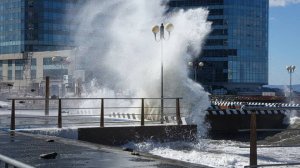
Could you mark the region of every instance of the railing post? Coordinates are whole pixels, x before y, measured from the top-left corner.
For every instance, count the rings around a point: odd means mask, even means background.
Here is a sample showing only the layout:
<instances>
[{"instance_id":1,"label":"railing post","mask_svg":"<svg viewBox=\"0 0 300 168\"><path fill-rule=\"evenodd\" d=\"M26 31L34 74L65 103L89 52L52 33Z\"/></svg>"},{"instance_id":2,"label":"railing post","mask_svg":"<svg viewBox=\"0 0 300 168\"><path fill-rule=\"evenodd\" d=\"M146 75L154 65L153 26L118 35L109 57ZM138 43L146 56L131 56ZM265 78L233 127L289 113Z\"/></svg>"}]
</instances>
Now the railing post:
<instances>
[{"instance_id":1,"label":"railing post","mask_svg":"<svg viewBox=\"0 0 300 168\"><path fill-rule=\"evenodd\" d=\"M104 127L104 98L101 98L101 106L100 119L100 127Z\"/></svg>"},{"instance_id":2,"label":"railing post","mask_svg":"<svg viewBox=\"0 0 300 168\"><path fill-rule=\"evenodd\" d=\"M144 98L142 98L141 101L141 126L144 126Z\"/></svg>"},{"instance_id":3,"label":"railing post","mask_svg":"<svg viewBox=\"0 0 300 168\"><path fill-rule=\"evenodd\" d=\"M49 88L50 80L49 76L46 76L46 80L45 93L45 115L48 116L49 114L49 101L50 89Z\"/></svg>"},{"instance_id":4,"label":"railing post","mask_svg":"<svg viewBox=\"0 0 300 168\"><path fill-rule=\"evenodd\" d=\"M12 103L11 114L11 121L10 130L15 130L15 99L12 99Z\"/></svg>"},{"instance_id":5,"label":"railing post","mask_svg":"<svg viewBox=\"0 0 300 168\"><path fill-rule=\"evenodd\" d=\"M250 130L251 128L250 133L250 166L256 166L257 164L257 143L256 126L256 111L254 110L252 110L251 113Z\"/></svg>"},{"instance_id":6,"label":"railing post","mask_svg":"<svg viewBox=\"0 0 300 168\"><path fill-rule=\"evenodd\" d=\"M182 122L180 114L180 99L178 98L176 98L176 115L177 125L182 125Z\"/></svg>"},{"instance_id":7,"label":"railing post","mask_svg":"<svg viewBox=\"0 0 300 168\"><path fill-rule=\"evenodd\" d=\"M58 128L62 128L62 102L60 97L58 101L59 102L58 105Z\"/></svg>"},{"instance_id":8,"label":"railing post","mask_svg":"<svg viewBox=\"0 0 300 168\"><path fill-rule=\"evenodd\" d=\"M164 99L162 94L161 96L161 108L160 106L161 109L160 114L161 124L165 123L164 122ZM163 91L160 93L163 94ZM163 88L160 89L163 90Z\"/></svg>"}]
</instances>

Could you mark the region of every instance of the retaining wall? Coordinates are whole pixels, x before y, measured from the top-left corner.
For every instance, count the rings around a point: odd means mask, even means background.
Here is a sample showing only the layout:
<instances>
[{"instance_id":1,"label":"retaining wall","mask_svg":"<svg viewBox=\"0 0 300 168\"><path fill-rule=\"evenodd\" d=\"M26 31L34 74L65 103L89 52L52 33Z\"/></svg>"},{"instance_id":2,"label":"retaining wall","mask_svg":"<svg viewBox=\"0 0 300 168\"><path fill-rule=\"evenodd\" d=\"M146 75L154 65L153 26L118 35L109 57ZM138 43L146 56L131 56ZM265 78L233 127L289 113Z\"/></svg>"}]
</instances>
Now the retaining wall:
<instances>
[{"instance_id":1,"label":"retaining wall","mask_svg":"<svg viewBox=\"0 0 300 168\"><path fill-rule=\"evenodd\" d=\"M120 145L125 144L132 141L136 142L149 140L160 141L178 141L176 140L185 141L195 141L197 134L197 125L167 125L162 126L139 126L133 127L135 126L127 127L110 127L98 128L100 127L92 128L78 128L78 139L84 141L101 144L108 145Z\"/></svg>"}]
</instances>

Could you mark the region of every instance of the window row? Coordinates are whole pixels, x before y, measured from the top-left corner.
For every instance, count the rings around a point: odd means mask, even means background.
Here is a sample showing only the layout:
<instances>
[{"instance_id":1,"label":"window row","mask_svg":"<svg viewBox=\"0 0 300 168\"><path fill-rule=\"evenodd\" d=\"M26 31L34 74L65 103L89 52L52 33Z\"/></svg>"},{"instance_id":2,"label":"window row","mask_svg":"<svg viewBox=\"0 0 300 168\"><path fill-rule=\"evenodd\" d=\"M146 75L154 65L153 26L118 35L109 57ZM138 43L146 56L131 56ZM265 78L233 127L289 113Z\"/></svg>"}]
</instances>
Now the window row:
<instances>
[{"instance_id":1,"label":"window row","mask_svg":"<svg viewBox=\"0 0 300 168\"><path fill-rule=\"evenodd\" d=\"M12 46L0 46L0 54L5 54L14 53L18 53L24 50L24 46L20 45L14 45Z\"/></svg>"},{"instance_id":2,"label":"window row","mask_svg":"<svg viewBox=\"0 0 300 168\"><path fill-rule=\"evenodd\" d=\"M201 54L201 56L206 57L226 57L230 55L232 56L236 56L237 54L237 50L235 49L219 49L215 50L203 50Z\"/></svg>"},{"instance_id":3,"label":"window row","mask_svg":"<svg viewBox=\"0 0 300 168\"><path fill-rule=\"evenodd\" d=\"M22 22L20 21L17 22L8 24L0 24L0 32L1 34L6 33L9 31L22 30L24 30L24 24L20 23Z\"/></svg>"},{"instance_id":4,"label":"window row","mask_svg":"<svg viewBox=\"0 0 300 168\"><path fill-rule=\"evenodd\" d=\"M0 11L2 11L10 9L24 7L25 5L24 0L1 0L0 3Z\"/></svg>"},{"instance_id":5,"label":"window row","mask_svg":"<svg viewBox=\"0 0 300 168\"><path fill-rule=\"evenodd\" d=\"M44 30L53 30L62 31L66 31L75 30L76 29L75 25L69 24L63 24L49 23L45 23L41 25L40 25L39 29Z\"/></svg>"},{"instance_id":6,"label":"window row","mask_svg":"<svg viewBox=\"0 0 300 168\"><path fill-rule=\"evenodd\" d=\"M6 11L2 13L0 13L0 22L14 20L19 20L24 19L23 13L22 13L20 9L19 11L17 11L13 13L9 13Z\"/></svg>"},{"instance_id":7,"label":"window row","mask_svg":"<svg viewBox=\"0 0 300 168\"><path fill-rule=\"evenodd\" d=\"M71 37L68 35L63 35L47 34L43 34L43 41L54 42L60 42L65 44L66 45L71 42Z\"/></svg>"},{"instance_id":8,"label":"window row","mask_svg":"<svg viewBox=\"0 0 300 168\"><path fill-rule=\"evenodd\" d=\"M42 18L47 19L52 19L57 20L55 19L63 20L66 16L67 15L63 13L49 12L44 12L43 15L44 17Z\"/></svg>"}]
</instances>

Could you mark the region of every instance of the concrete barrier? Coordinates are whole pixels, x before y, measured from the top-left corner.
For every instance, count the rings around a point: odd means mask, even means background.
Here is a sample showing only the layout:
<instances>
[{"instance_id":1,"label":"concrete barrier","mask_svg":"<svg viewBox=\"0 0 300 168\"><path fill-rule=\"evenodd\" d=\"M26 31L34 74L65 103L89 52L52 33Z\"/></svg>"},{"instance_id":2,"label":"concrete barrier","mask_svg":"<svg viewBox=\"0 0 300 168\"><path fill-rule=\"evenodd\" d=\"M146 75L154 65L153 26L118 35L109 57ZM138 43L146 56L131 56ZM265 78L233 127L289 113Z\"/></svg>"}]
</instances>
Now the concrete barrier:
<instances>
[{"instance_id":1,"label":"concrete barrier","mask_svg":"<svg viewBox=\"0 0 300 168\"><path fill-rule=\"evenodd\" d=\"M249 140L245 137L249 137L249 132L240 132L240 130L250 129L250 123L251 113L250 111L228 110L212 110L207 112L205 120L209 123L210 127L208 133L210 138L217 139L230 139ZM284 120L286 116L283 111L271 110L272 111L256 111L256 123L257 129L284 129L289 125L285 123ZM273 132L258 132L259 138L262 139L268 136L271 136L281 131L275 131Z\"/></svg>"},{"instance_id":2,"label":"concrete barrier","mask_svg":"<svg viewBox=\"0 0 300 168\"><path fill-rule=\"evenodd\" d=\"M137 142L149 140L160 141L164 142L167 141L195 141L197 134L197 125L170 125L166 126L152 126L120 127L88 128L78 128L78 139L84 141L101 144L108 145L120 145L125 144L132 141Z\"/></svg>"},{"instance_id":3,"label":"concrete barrier","mask_svg":"<svg viewBox=\"0 0 300 168\"><path fill-rule=\"evenodd\" d=\"M236 133L241 129L250 129L250 119L251 115L246 110L244 113L240 113L244 111L241 111L236 114L230 110L222 111L210 111L206 116L206 121L210 123L210 131L213 131L227 133ZM269 129L274 128L279 129L288 127L286 126L288 125L284 123L284 119L286 116L282 112L272 111L272 114L267 114L267 112L261 111L260 112L256 112L257 116L257 129Z\"/></svg>"}]
</instances>

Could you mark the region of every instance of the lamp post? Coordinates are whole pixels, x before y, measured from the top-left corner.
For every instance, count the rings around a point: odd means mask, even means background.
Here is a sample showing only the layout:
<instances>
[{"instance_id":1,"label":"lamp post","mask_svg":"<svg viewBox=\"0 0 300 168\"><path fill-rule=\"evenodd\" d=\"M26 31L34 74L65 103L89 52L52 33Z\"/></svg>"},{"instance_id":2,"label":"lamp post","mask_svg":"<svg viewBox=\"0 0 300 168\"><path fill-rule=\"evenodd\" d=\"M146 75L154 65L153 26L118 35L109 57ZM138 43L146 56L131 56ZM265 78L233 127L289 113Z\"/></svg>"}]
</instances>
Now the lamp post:
<instances>
[{"instance_id":1,"label":"lamp post","mask_svg":"<svg viewBox=\"0 0 300 168\"><path fill-rule=\"evenodd\" d=\"M173 24L169 23L164 26L163 22L161 25L162 26L155 25L152 29L153 35L154 33L155 40L156 42L160 42L161 44L161 124L163 124L163 120L164 102L163 85L163 65L164 67L163 58L163 42L164 40L168 40L170 38L170 34L171 32L174 28ZM164 30L165 32L165 29L168 33L168 38L165 38ZM160 33L160 35L159 39L157 39L157 33Z\"/></svg>"},{"instance_id":2,"label":"lamp post","mask_svg":"<svg viewBox=\"0 0 300 168\"><path fill-rule=\"evenodd\" d=\"M66 65L70 63L70 59L69 57L55 56L53 57L52 58L52 62L55 64L59 64L60 66L60 71L61 69L60 76L60 87L59 92L61 97L63 96L63 92L62 94L63 90L63 65Z\"/></svg>"},{"instance_id":3,"label":"lamp post","mask_svg":"<svg viewBox=\"0 0 300 168\"><path fill-rule=\"evenodd\" d=\"M202 62L197 63L199 62L188 62L188 65L193 68L194 72L194 79L195 83L197 80L197 71L199 67L201 69L204 65L204 63Z\"/></svg>"},{"instance_id":4,"label":"lamp post","mask_svg":"<svg viewBox=\"0 0 300 168\"><path fill-rule=\"evenodd\" d=\"M11 83L7 84L7 85L9 89L9 93L10 95L10 91L13 86L13 84L9 84Z\"/></svg>"},{"instance_id":5,"label":"lamp post","mask_svg":"<svg viewBox=\"0 0 300 168\"><path fill-rule=\"evenodd\" d=\"M286 66L286 68L287 70L290 75L290 84L289 91L290 103L292 100L292 72L293 74L296 68L296 66L294 65L289 65L291 66Z\"/></svg>"}]
</instances>

